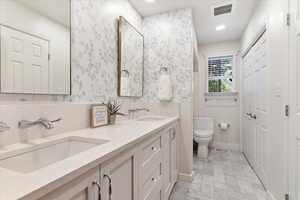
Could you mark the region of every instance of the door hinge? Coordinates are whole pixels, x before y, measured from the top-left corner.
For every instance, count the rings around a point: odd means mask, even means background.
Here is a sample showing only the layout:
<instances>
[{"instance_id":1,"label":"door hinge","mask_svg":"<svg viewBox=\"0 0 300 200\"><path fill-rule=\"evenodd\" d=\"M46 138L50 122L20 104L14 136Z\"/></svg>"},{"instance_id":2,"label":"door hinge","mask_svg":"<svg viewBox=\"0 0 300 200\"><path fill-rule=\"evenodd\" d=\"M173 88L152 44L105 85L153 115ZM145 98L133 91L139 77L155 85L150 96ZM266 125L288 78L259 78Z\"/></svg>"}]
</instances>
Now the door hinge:
<instances>
[{"instance_id":1,"label":"door hinge","mask_svg":"<svg viewBox=\"0 0 300 200\"><path fill-rule=\"evenodd\" d=\"M290 111L289 105L286 105L285 108L285 116L288 117L289 117Z\"/></svg>"},{"instance_id":2,"label":"door hinge","mask_svg":"<svg viewBox=\"0 0 300 200\"><path fill-rule=\"evenodd\" d=\"M285 200L289 200L290 198L289 199L289 194L285 194Z\"/></svg>"},{"instance_id":3,"label":"door hinge","mask_svg":"<svg viewBox=\"0 0 300 200\"><path fill-rule=\"evenodd\" d=\"M291 25L291 16L289 12L286 17L286 18L287 23L286 21L288 27L289 26Z\"/></svg>"},{"instance_id":4,"label":"door hinge","mask_svg":"<svg viewBox=\"0 0 300 200\"><path fill-rule=\"evenodd\" d=\"M48 60L50 60L51 56L52 55L48 54Z\"/></svg>"}]
</instances>

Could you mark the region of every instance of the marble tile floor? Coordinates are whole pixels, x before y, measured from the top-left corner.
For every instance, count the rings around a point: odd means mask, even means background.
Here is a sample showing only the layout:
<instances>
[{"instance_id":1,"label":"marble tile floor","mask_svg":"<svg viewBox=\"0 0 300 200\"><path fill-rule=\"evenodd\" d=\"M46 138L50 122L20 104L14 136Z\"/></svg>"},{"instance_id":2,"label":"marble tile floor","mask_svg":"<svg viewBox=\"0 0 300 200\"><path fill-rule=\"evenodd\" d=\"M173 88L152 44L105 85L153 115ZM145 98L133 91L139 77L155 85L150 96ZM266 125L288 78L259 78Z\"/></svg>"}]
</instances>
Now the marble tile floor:
<instances>
[{"instance_id":1,"label":"marble tile floor","mask_svg":"<svg viewBox=\"0 0 300 200\"><path fill-rule=\"evenodd\" d=\"M202 161L194 157L194 181L191 183L185 183L181 182L177 183L171 195L170 200L269 200L267 193L242 154L238 152L224 151L212 151L210 153L208 161Z\"/></svg>"}]
</instances>

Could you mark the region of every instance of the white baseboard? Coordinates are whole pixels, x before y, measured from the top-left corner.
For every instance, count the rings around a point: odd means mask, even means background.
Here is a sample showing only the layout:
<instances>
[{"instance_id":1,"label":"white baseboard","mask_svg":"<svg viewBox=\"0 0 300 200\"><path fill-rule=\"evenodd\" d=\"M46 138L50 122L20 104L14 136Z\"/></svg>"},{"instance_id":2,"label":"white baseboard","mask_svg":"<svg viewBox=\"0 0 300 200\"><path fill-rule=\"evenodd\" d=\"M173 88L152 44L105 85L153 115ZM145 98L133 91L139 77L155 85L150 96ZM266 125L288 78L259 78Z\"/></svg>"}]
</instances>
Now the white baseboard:
<instances>
[{"instance_id":1,"label":"white baseboard","mask_svg":"<svg viewBox=\"0 0 300 200\"><path fill-rule=\"evenodd\" d=\"M241 149L240 150L240 146L239 144L227 143L217 142L213 142L213 148L225 150L240 151Z\"/></svg>"},{"instance_id":2,"label":"white baseboard","mask_svg":"<svg viewBox=\"0 0 300 200\"><path fill-rule=\"evenodd\" d=\"M269 196L270 199L273 200L277 200L269 190L267 192Z\"/></svg>"},{"instance_id":3,"label":"white baseboard","mask_svg":"<svg viewBox=\"0 0 300 200\"><path fill-rule=\"evenodd\" d=\"M178 180L184 182L192 182L194 177L194 172L193 172L189 174L185 173L178 173Z\"/></svg>"}]
</instances>

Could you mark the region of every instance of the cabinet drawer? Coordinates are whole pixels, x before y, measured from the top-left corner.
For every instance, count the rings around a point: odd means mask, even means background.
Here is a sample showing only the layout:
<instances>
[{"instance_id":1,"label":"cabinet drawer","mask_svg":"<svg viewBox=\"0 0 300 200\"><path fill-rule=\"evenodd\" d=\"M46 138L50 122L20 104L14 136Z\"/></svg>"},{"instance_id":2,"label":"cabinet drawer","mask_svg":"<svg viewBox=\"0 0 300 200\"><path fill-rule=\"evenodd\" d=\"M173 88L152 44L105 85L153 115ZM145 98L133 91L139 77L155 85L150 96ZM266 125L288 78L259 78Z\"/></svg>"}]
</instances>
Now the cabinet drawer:
<instances>
[{"instance_id":1,"label":"cabinet drawer","mask_svg":"<svg viewBox=\"0 0 300 200\"><path fill-rule=\"evenodd\" d=\"M151 140L151 141L146 143L142 148L142 152L141 154L142 158L142 162L143 166L146 162L150 161L157 152L160 152L161 148L161 137L157 137Z\"/></svg>"},{"instance_id":2,"label":"cabinet drawer","mask_svg":"<svg viewBox=\"0 0 300 200\"><path fill-rule=\"evenodd\" d=\"M144 176L145 178L143 182L142 183L142 199L151 199L153 198L149 198L154 195L152 193L158 189L156 188L161 188L161 176L162 178L161 171L161 163L160 163L148 173Z\"/></svg>"}]
</instances>

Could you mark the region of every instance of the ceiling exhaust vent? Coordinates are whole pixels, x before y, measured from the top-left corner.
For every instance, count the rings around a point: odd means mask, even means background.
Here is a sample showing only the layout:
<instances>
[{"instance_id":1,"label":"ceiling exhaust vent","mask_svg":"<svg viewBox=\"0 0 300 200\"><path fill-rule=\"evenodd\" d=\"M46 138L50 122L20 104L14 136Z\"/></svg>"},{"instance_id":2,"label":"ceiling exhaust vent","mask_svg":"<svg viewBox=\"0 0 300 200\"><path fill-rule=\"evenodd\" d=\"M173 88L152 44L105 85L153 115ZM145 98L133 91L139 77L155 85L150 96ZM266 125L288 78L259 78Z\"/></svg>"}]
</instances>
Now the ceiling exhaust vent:
<instances>
[{"instance_id":1,"label":"ceiling exhaust vent","mask_svg":"<svg viewBox=\"0 0 300 200\"><path fill-rule=\"evenodd\" d=\"M226 4L228 5L217 6L219 7L214 7L214 16L217 16L225 14L231 14L233 7L233 5L231 4Z\"/></svg>"}]
</instances>

